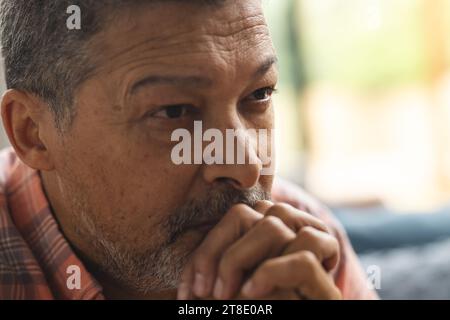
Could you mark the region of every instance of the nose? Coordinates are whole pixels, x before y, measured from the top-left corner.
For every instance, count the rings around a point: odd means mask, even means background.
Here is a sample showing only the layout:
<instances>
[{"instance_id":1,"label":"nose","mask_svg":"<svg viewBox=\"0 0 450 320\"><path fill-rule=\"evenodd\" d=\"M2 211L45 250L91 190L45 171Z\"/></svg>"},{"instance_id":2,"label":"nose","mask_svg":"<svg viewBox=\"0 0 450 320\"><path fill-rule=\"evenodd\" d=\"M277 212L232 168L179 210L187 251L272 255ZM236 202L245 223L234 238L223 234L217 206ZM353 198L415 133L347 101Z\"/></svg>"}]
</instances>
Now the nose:
<instances>
[{"instance_id":1,"label":"nose","mask_svg":"<svg viewBox=\"0 0 450 320\"><path fill-rule=\"evenodd\" d=\"M248 189L254 187L258 182L260 178L262 166L262 162L257 155L257 146L244 139L249 137L244 134L241 128L239 138L235 138L223 131L224 142L223 140L223 163L214 163L208 164L204 163L202 166L203 176L204 180L209 184L220 183L226 182L232 185L237 189ZM245 156L240 159L238 153L245 149ZM230 149L234 149L233 155L230 155ZM232 129L228 129L224 131L231 130Z\"/></svg>"},{"instance_id":2,"label":"nose","mask_svg":"<svg viewBox=\"0 0 450 320\"><path fill-rule=\"evenodd\" d=\"M208 184L213 184L217 182L226 182L232 185L237 189L249 189L255 186L259 180L261 166L257 164L214 164L210 165L206 165L203 171L203 175L205 180Z\"/></svg>"}]
</instances>

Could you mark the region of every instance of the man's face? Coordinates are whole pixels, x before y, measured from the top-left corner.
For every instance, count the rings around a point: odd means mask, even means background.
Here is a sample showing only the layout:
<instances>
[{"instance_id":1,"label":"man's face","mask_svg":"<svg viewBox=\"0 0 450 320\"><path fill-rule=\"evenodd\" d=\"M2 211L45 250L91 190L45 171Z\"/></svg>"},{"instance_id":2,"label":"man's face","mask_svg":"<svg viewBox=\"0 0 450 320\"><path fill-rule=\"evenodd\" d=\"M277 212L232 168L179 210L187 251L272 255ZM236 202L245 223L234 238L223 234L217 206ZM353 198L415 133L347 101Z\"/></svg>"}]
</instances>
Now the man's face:
<instances>
[{"instance_id":1,"label":"man's face","mask_svg":"<svg viewBox=\"0 0 450 320\"><path fill-rule=\"evenodd\" d=\"M92 39L92 47L98 67L93 77L81 85L76 94L76 116L70 129L62 135L47 133L55 168L53 172L44 174L58 186L58 196L68 214L56 214L67 237L84 256L103 271L121 282L144 291L174 287L181 267L212 225L218 221L232 205L238 202L252 204L270 193L272 177L260 175L258 165L175 165L171 159L171 152L176 143L170 140L174 129L185 128L192 132L195 120L202 121L204 129L272 129L273 115L270 92L277 82L274 52L259 0L243 1L229 1L218 7L176 2L148 5L122 12L106 23L104 31ZM210 222L199 227L205 220Z\"/></svg>"}]
</instances>

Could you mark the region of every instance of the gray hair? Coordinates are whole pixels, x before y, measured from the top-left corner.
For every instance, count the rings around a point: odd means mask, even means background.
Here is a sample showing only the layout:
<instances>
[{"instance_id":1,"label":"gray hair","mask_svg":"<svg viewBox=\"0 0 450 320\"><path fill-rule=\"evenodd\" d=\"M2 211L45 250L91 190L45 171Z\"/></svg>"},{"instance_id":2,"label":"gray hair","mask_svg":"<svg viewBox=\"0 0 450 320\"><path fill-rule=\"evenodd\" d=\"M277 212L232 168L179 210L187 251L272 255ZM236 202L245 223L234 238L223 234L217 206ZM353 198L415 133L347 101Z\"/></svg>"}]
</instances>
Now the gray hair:
<instances>
[{"instance_id":1,"label":"gray hair","mask_svg":"<svg viewBox=\"0 0 450 320\"><path fill-rule=\"evenodd\" d=\"M54 116L56 127L61 128L63 123L71 123L75 115L74 105L74 94L79 85L91 76L96 67L92 61L89 49L89 41L100 31L109 15L126 6L163 1L161 0L1 0L0 9L0 36L5 66L5 75L7 88L12 88L32 93L41 98L47 103ZM68 17L67 8L72 5L76 5L81 9L82 17L82 30L70 30L65 26ZM215 4L220 3L225 0L189 0L196 3Z\"/></svg>"}]
</instances>

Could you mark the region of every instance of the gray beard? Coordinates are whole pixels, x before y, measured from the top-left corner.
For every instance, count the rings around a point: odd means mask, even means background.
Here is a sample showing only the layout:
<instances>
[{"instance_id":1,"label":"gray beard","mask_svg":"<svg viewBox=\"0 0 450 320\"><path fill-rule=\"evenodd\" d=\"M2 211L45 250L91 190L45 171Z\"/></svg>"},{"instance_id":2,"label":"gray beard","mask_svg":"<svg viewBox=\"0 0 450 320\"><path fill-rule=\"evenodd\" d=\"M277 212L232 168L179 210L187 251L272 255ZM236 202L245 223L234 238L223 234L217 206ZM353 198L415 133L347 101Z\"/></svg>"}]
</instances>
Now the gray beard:
<instances>
[{"instance_id":1,"label":"gray beard","mask_svg":"<svg viewBox=\"0 0 450 320\"><path fill-rule=\"evenodd\" d=\"M80 210L81 226L91 239L95 239L92 244L103 254L99 267L101 271L125 288L144 294L177 288L182 271L190 256L203 239L201 239L196 243L189 244L192 250L180 250L182 246L179 238L193 225L206 220L219 221L233 205L240 203L253 207L257 201L270 199L270 193L266 192L260 186L247 190L239 190L226 185L211 190L200 200L193 200L171 212L160 225L161 228L166 235L165 241L156 249L149 250L144 253L139 253L126 249L107 239L95 224L86 210Z\"/></svg>"}]
</instances>

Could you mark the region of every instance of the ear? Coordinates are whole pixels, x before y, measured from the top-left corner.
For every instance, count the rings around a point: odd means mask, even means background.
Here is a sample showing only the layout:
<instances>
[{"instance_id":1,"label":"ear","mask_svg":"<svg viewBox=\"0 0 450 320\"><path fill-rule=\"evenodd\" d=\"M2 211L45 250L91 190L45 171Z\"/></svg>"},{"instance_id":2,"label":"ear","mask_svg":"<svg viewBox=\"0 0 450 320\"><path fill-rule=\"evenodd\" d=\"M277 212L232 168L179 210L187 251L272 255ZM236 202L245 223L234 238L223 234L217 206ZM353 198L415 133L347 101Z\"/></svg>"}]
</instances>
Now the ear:
<instances>
[{"instance_id":1,"label":"ear","mask_svg":"<svg viewBox=\"0 0 450 320\"><path fill-rule=\"evenodd\" d=\"M42 134L44 122L43 112L48 112L45 107L43 102L39 99L30 94L14 89L6 91L3 96L1 104L1 113L4 127L9 139L19 158L26 164L34 169L48 171L53 169L53 164L46 146L42 139Z\"/></svg>"}]
</instances>

